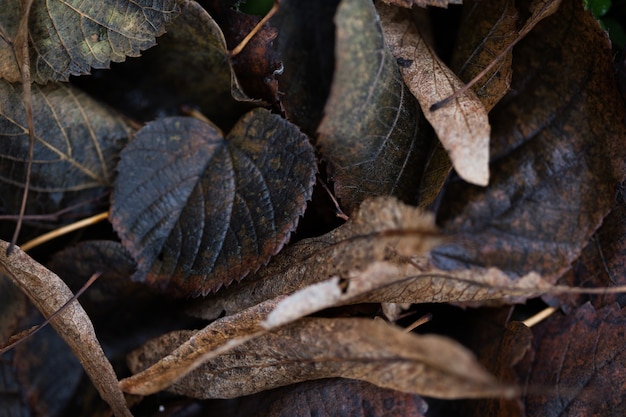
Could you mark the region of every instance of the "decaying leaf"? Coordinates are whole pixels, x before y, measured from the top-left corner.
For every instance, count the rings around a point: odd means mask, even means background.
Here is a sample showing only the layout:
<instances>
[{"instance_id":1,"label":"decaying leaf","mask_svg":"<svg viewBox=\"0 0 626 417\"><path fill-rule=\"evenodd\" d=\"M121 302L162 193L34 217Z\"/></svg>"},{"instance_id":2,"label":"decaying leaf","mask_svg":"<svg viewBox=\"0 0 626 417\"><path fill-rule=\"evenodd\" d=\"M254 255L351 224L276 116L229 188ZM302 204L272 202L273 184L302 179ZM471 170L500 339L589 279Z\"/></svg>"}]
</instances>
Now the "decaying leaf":
<instances>
[{"instance_id":1,"label":"decaying leaf","mask_svg":"<svg viewBox=\"0 0 626 417\"><path fill-rule=\"evenodd\" d=\"M172 386L169 391L197 398L231 398L297 382L337 376L367 381L379 386L417 394L446 398L462 398L516 395L516 390L513 386L501 384L482 369L471 354L455 342L439 336L419 336L405 333L400 329L378 321L359 319L304 319L258 338L211 360ZM149 342L129 357L129 365L136 372L154 362L194 333L183 331L169 334Z\"/></svg>"},{"instance_id":2,"label":"decaying leaf","mask_svg":"<svg viewBox=\"0 0 626 417\"><path fill-rule=\"evenodd\" d=\"M119 174L112 197L111 221L126 248L138 263L137 279L144 280L158 287L189 295L206 294L243 277L255 271L281 249L294 229L311 195L316 169L314 152L307 138L295 126L263 109L256 109L244 116L225 139L213 126L192 118L167 118L148 124L124 150L118 168Z\"/></svg>"},{"instance_id":3,"label":"decaying leaf","mask_svg":"<svg viewBox=\"0 0 626 417\"><path fill-rule=\"evenodd\" d=\"M116 113L71 86L58 83L50 83L45 86L32 85L32 101L36 131L34 157L30 181L30 196L27 214L52 213L79 203L84 203L99 197L112 183L117 155L126 142L131 130ZM4 213L19 213L29 151L28 128L22 100L22 86L0 80L0 187L0 207Z\"/></svg>"},{"instance_id":4,"label":"decaying leaf","mask_svg":"<svg viewBox=\"0 0 626 417\"><path fill-rule=\"evenodd\" d=\"M413 6L425 7L430 6L447 8L448 5L461 4L463 0L382 0L386 3L392 5L409 8Z\"/></svg>"},{"instance_id":5,"label":"decaying leaf","mask_svg":"<svg viewBox=\"0 0 626 417\"><path fill-rule=\"evenodd\" d=\"M165 24L176 12L176 0L165 0L156 4L149 0L141 0L130 2L114 0L97 4L75 0L55 0L47 2L34 2L29 15L30 64L32 80L41 83L52 80L67 81L70 75L88 74L91 68L108 68L110 62L121 62L128 56L139 56L141 51L149 48L155 44L155 38L163 34ZM7 0L0 15L0 54L3 58L0 64L0 77L12 82L22 81L12 49L21 15L24 11L20 0Z\"/></svg>"},{"instance_id":6,"label":"decaying leaf","mask_svg":"<svg viewBox=\"0 0 626 417\"><path fill-rule=\"evenodd\" d=\"M324 110L325 115L318 129L319 135L318 142L322 155L329 162L330 176L335 183L335 192L346 212L354 211L365 198L380 195L393 195L410 202L416 199L421 163L430 145L430 138L424 135L425 130L420 127L421 113L415 99L410 93L402 81L395 60L385 45L375 9L369 0L344 0L339 5L335 18L337 28L335 52L336 67L329 97Z\"/></svg>"},{"instance_id":7,"label":"decaying leaf","mask_svg":"<svg viewBox=\"0 0 626 417\"><path fill-rule=\"evenodd\" d=\"M594 415L610 417L623 416L626 411L623 386L623 373L626 362L624 338L625 310L614 304L596 311L590 304L585 304L572 314L567 316L556 314L546 321L533 328L534 340L532 350L516 368L524 387L525 393L524 404L527 416L553 417L567 415ZM543 387L553 387L549 391Z\"/></svg>"},{"instance_id":8,"label":"decaying leaf","mask_svg":"<svg viewBox=\"0 0 626 417\"><path fill-rule=\"evenodd\" d=\"M346 277L352 272L362 270L375 261L383 261L394 251L389 249L403 247L408 251L419 253L429 249L442 241L434 226L433 217L416 208L404 204L395 199L381 197L376 199L366 200L346 224L323 236L303 240L287 247L266 266L249 279L234 287L225 289L209 300L201 301L196 315L212 320L224 313L231 314L245 308L281 295L286 295L311 284L333 277Z\"/></svg>"},{"instance_id":9,"label":"decaying leaf","mask_svg":"<svg viewBox=\"0 0 626 417\"><path fill-rule=\"evenodd\" d=\"M447 268L466 268L468 264L495 266L513 275L521 275L533 270L552 282L568 268L571 261L576 258L613 204L616 187L624 177L626 125L614 121L626 119L625 105L616 90L612 67L612 54L605 33L601 31L596 20L575 1L561 4L558 12L542 21L516 47L513 71L512 91L492 113L491 168L492 174L489 187L483 190L457 181L449 182L440 203L439 220L444 229L463 234L462 239L451 245L444 245L434 250L438 265Z\"/></svg>"},{"instance_id":10,"label":"decaying leaf","mask_svg":"<svg viewBox=\"0 0 626 417\"><path fill-rule=\"evenodd\" d=\"M419 396L381 388L362 381L337 378L309 381L292 385L233 400L219 402L213 401L211 410L217 415L222 415L232 417L270 417L293 416L338 417L386 416L424 417L428 408L426 402Z\"/></svg>"},{"instance_id":11,"label":"decaying leaf","mask_svg":"<svg viewBox=\"0 0 626 417\"><path fill-rule=\"evenodd\" d=\"M388 5L378 4L384 38L396 59L404 80L413 95L417 98L424 113L450 157L453 165L460 177L471 183L484 186L489 183L489 149L490 127L485 107L471 90L455 99L454 103L433 111L431 106L462 88L464 84L438 57L432 48L426 43L413 19L411 12Z\"/></svg>"},{"instance_id":12,"label":"decaying leaf","mask_svg":"<svg viewBox=\"0 0 626 417\"><path fill-rule=\"evenodd\" d=\"M102 397L111 407L114 413L118 417L131 415L122 392L119 387L117 377L110 363L106 357L95 335L94 329L89 318L78 302L74 301L67 306L51 321L52 325L73 351ZM36 262L17 247L10 256L5 255L8 243L0 241L0 264L1 272L8 277L23 291L42 314L47 317L59 310L73 295L67 286L54 274Z\"/></svg>"},{"instance_id":13,"label":"decaying leaf","mask_svg":"<svg viewBox=\"0 0 626 417\"><path fill-rule=\"evenodd\" d=\"M513 51L509 47L514 41L518 34L517 27L519 15L513 0L494 0L492 1L464 1L464 5L462 21L457 38L457 45L452 56L451 67L462 81L469 82L494 60L498 59L496 66L486 74L473 86L473 90L488 112L508 92L512 75L512 66ZM501 53L505 53L503 59L497 56Z\"/></svg>"}]
</instances>

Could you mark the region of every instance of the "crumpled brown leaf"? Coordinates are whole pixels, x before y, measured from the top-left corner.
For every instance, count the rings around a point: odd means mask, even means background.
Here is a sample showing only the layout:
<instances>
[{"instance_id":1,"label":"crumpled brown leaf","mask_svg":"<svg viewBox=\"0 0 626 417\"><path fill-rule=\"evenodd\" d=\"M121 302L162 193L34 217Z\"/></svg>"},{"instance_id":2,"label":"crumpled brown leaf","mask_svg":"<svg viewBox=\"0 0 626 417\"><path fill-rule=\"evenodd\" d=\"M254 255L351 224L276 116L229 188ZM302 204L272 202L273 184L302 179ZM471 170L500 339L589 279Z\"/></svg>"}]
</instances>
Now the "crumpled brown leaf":
<instances>
[{"instance_id":1,"label":"crumpled brown leaf","mask_svg":"<svg viewBox=\"0 0 626 417\"><path fill-rule=\"evenodd\" d=\"M172 386L169 390L178 394L199 398L232 398L302 381L339 376L367 381L382 387L418 394L443 398L466 398L496 396L512 396L516 394L516 387L501 384L478 366L473 356L458 344L440 336L429 335L421 336L405 333L400 329L378 321L359 319L318 319L302 320L260 337L211 360ZM140 370L170 351L174 347L191 336L194 332L182 331L168 334L160 338L152 340L130 355L129 364L133 371Z\"/></svg>"},{"instance_id":2,"label":"crumpled brown leaf","mask_svg":"<svg viewBox=\"0 0 626 417\"><path fill-rule=\"evenodd\" d=\"M102 397L110 406L117 417L132 416L126 405L126 401L123 394L118 385L117 377L110 363L106 357L96 337L94 329L89 318L76 300L67 306L50 323L70 347L81 363ZM62 307L73 295L67 286L54 274L35 261L18 248L14 249L12 255L7 256L6 251L8 246L7 242L0 241L0 268L3 274L7 276L29 297L31 301L45 317L50 316Z\"/></svg>"},{"instance_id":3,"label":"crumpled brown leaf","mask_svg":"<svg viewBox=\"0 0 626 417\"><path fill-rule=\"evenodd\" d=\"M433 111L430 106L444 99L463 87L464 83L440 60L434 51L422 37L410 11L379 3L377 7L379 12L385 40L398 62L398 66L406 84L418 100L425 116L433 127L439 139L449 155L453 165L460 177L471 183L484 186L489 183L489 149L490 127L486 109L473 91L468 91L455 99L453 103Z\"/></svg>"}]
</instances>

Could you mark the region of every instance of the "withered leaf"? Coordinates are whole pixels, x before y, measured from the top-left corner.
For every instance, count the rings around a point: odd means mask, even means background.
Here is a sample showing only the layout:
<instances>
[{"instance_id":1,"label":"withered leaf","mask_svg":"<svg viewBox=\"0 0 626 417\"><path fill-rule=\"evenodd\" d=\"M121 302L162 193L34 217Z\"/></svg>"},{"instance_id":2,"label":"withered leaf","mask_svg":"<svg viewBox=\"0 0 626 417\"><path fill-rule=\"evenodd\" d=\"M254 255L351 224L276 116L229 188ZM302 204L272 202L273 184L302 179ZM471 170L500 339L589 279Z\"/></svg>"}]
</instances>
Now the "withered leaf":
<instances>
[{"instance_id":1,"label":"withered leaf","mask_svg":"<svg viewBox=\"0 0 626 417\"><path fill-rule=\"evenodd\" d=\"M517 26L519 14L513 0L499 0L497 1L464 1L462 20L452 58L451 67L462 81L469 82L495 59L499 58L497 65L480 79L472 88L488 112L508 91L512 75L512 62L513 54L512 49L505 50L515 39L518 33ZM501 53L505 53L503 58L497 57Z\"/></svg>"},{"instance_id":2,"label":"withered leaf","mask_svg":"<svg viewBox=\"0 0 626 417\"><path fill-rule=\"evenodd\" d=\"M66 306L50 323L68 345L79 360L103 399L108 403L116 416L131 416L122 392L119 387L117 377L110 363L106 357L97 339L91 321L77 301L73 302ZM0 241L0 269L3 275L7 276L28 296L31 301L44 316L48 317L59 310L73 295L67 286L54 274L35 261L17 247L9 257L6 253L9 243Z\"/></svg>"},{"instance_id":3,"label":"withered leaf","mask_svg":"<svg viewBox=\"0 0 626 417\"><path fill-rule=\"evenodd\" d=\"M430 144L430 139L419 124L423 119L416 101L402 81L394 58L384 43L376 11L369 0L343 0L339 6L334 19L337 27L335 50L336 67L329 97L324 110L324 117L318 129L319 135L318 142L322 155L328 161L331 180L335 181L335 192L346 212L352 212L365 198L380 195L393 195L412 203L416 198L421 162Z\"/></svg>"},{"instance_id":4,"label":"withered leaf","mask_svg":"<svg viewBox=\"0 0 626 417\"><path fill-rule=\"evenodd\" d=\"M302 381L339 376L347 378L364 380L385 388L443 398L469 398L499 395L508 396L515 395L516 389L509 385L502 385L482 369L471 354L455 342L439 336L418 336L381 322L361 319L305 319L267 334L234 349L209 361L171 387L172 392L197 398L232 398ZM129 356L129 363L132 371L138 371L158 359L193 333L182 330L148 342Z\"/></svg>"},{"instance_id":5,"label":"withered leaf","mask_svg":"<svg viewBox=\"0 0 626 417\"><path fill-rule=\"evenodd\" d=\"M32 85L32 102L34 115L35 135L34 158L30 181L29 203L27 207L27 214L53 213L73 205L86 202L100 196L112 183L116 158L132 131L114 111L100 104L75 88L61 83L50 83L45 86ZM14 214L19 212L25 179L29 144L27 123L22 100L22 87L18 84L12 84L0 79L0 187L0 207L3 212Z\"/></svg>"},{"instance_id":6,"label":"withered leaf","mask_svg":"<svg viewBox=\"0 0 626 417\"><path fill-rule=\"evenodd\" d=\"M251 396L243 397L235 401L231 400L218 405L223 407L216 410L213 402L213 410L220 415L227 415L231 417L253 417L307 416L328 417L392 416L424 417L428 407L425 401L419 396L381 388L362 381L337 378L303 382L299 384L283 387Z\"/></svg>"},{"instance_id":7,"label":"withered leaf","mask_svg":"<svg viewBox=\"0 0 626 417\"><path fill-rule=\"evenodd\" d=\"M144 279L155 286L190 295L206 294L243 277L255 271L281 249L294 229L311 195L316 169L314 151L307 138L295 126L263 109L256 109L244 116L224 139L214 127L195 119L178 117L162 119L149 124L139 131L135 139L123 150L118 168L119 174L112 197L111 221L126 248L138 263L137 279Z\"/></svg>"},{"instance_id":8,"label":"withered leaf","mask_svg":"<svg viewBox=\"0 0 626 417\"><path fill-rule=\"evenodd\" d=\"M525 390L524 403L527 417L538 416L546 417L572 415L622 416L626 411L623 394L623 374L626 363L626 356L624 352L624 340L625 310L614 304L596 311L590 304L585 304L572 314L568 316L557 314L533 328L534 339L531 351L516 368Z\"/></svg>"},{"instance_id":9,"label":"withered leaf","mask_svg":"<svg viewBox=\"0 0 626 417\"><path fill-rule=\"evenodd\" d=\"M625 120L624 104L617 92L613 75L610 45L595 20L576 2L562 3L558 12L542 21L516 46L513 72L512 91L492 113L491 183L487 189L470 186L459 181L449 182L441 202L439 220L445 229L463 234L463 238L455 245L444 245L434 250L438 264L447 268L465 268L468 264L494 266L516 275L533 270L550 280L560 275L578 255L613 204L615 188L625 175L623 139L626 135L626 127L614 120Z\"/></svg>"},{"instance_id":10,"label":"withered leaf","mask_svg":"<svg viewBox=\"0 0 626 417\"><path fill-rule=\"evenodd\" d=\"M436 110L431 110L431 106L462 88L464 84L443 62L422 37L410 11L383 4L378 4L384 38L394 56L398 59L400 71L404 80L411 92L418 100L425 116L433 127L439 139L449 155L453 165L460 177L469 182L477 185L486 186L489 180L489 149L490 125L485 107L473 92L469 91L456 98L453 103Z\"/></svg>"},{"instance_id":11,"label":"withered leaf","mask_svg":"<svg viewBox=\"0 0 626 417\"><path fill-rule=\"evenodd\" d=\"M70 75L88 74L91 68L108 68L110 62L121 62L128 56L139 56L141 51L149 48L155 44L155 38L163 34L165 24L176 12L176 0L165 0L156 4L149 0L140 0L131 2L112 0L98 3L84 2L77 0L55 0L47 2L36 1L30 9L29 26L31 79L42 84L50 80L67 81ZM12 50L12 43L16 34L21 15L24 11L20 0L9 0L4 6L0 18L0 54L3 58L0 64L0 77L12 82L22 81Z\"/></svg>"},{"instance_id":12,"label":"withered leaf","mask_svg":"<svg viewBox=\"0 0 626 417\"><path fill-rule=\"evenodd\" d=\"M308 285L334 277L347 277L349 273L363 269L373 262L386 260L390 252L389 248L397 247L402 244L418 253L431 248L441 242L441 236L437 234L432 215L425 213L417 208L406 205L393 198L380 197L375 199L366 200L346 224L322 236L303 240L287 247L265 267L252 277L236 286L222 291L210 300L201 301L195 314L208 319L213 319L224 312L228 315L245 308L276 297L280 295L287 295Z\"/></svg>"}]
</instances>

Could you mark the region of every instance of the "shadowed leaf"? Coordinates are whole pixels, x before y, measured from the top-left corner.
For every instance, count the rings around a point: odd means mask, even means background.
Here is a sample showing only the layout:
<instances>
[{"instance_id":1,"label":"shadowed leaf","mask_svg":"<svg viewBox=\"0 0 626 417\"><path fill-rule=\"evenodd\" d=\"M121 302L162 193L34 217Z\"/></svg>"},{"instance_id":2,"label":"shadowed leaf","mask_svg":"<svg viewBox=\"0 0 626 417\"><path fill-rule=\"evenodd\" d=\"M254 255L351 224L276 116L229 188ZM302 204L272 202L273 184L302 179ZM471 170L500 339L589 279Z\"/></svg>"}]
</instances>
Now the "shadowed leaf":
<instances>
[{"instance_id":1,"label":"shadowed leaf","mask_svg":"<svg viewBox=\"0 0 626 417\"><path fill-rule=\"evenodd\" d=\"M420 124L422 116L416 101L402 81L395 60L384 43L376 11L368 0L345 0L339 6L334 20L337 27L335 52L336 66L329 98L324 109L325 115L318 129L319 135L318 142L322 155L329 163L330 177L335 183L335 192L345 210L350 213L367 197L382 195L393 195L410 202L416 201L421 164L431 140L425 137Z\"/></svg>"},{"instance_id":2,"label":"shadowed leaf","mask_svg":"<svg viewBox=\"0 0 626 417\"><path fill-rule=\"evenodd\" d=\"M458 180L449 184L442 199L439 220L445 229L464 235L457 245L443 245L434 251L440 266L447 268L464 268L469 264L496 266L510 273L521 274L533 270L552 280L566 270L570 262L575 259L613 204L615 188L624 176L626 126L615 121L625 119L624 103L617 93L612 70L610 44L594 19L577 2L565 2L557 13L541 22L515 49L513 90L492 113L491 167L492 179L487 190L470 186Z\"/></svg>"},{"instance_id":3,"label":"shadowed leaf","mask_svg":"<svg viewBox=\"0 0 626 417\"><path fill-rule=\"evenodd\" d=\"M516 388L500 384L481 368L470 353L451 340L436 336L419 336L405 333L391 325L370 320L354 319L304 319L295 323L260 337L206 363L171 387L172 392L197 398L232 398L302 381L339 376L367 381L382 387L413 393L444 398L481 397L496 395L513 396ZM193 332L174 332L149 342L130 355L129 362L132 370L137 371L155 361L191 336Z\"/></svg>"},{"instance_id":4,"label":"shadowed leaf","mask_svg":"<svg viewBox=\"0 0 626 417\"><path fill-rule=\"evenodd\" d=\"M117 155L130 134L130 129L117 114L71 86L49 82L45 87L32 86L32 96L35 130L35 145L27 214L53 213L73 205L86 202L100 196L112 183ZM2 189L0 196L0 207L4 213L18 214L24 185L29 146L28 131L22 100L22 87L0 79L0 185Z\"/></svg>"},{"instance_id":5,"label":"shadowed leaf","mask_svg":"<svg viewBox=\"0 0 626 417\"><path fill-rule=\"evenodd\" d=\"M626 364L624 328L626 321L625 310L613 305L596 310L589 304L585 304L569 316L555 314L546 321L533 328L534 339L531 351L516 368L518 374L525 387L524 406L528 417L552 417L568 415L617 417L626 414L623 392L623 374ZM543 388L540 393L533 387L550 387L550 390Z\"/></svg>"},{"instance_id":6,"label":"shadowed leaf","mask_svg":"<svg viewBox=\"0 0 626 417\"><path fill-rule=\"evenodd\" d=\"M128 56L139 56L141 51L152 47L155 43L155 38L163 34L165 23L175 14L176 4L175 0L165 0L157 2L149 0L139 0L131 2L120 0L111 0L104 2L86 2L78 0L54 0L50 1L35 1L30 11L29 24L31 79L42 84L51 80L67 81L69 75L89 74L91 68L108 68L110 62L121 62ZM6 38L0 37L0 55L4 58L0 63L0 76L11 82L21 81L16 61L14 63L11 43L16 34L19 17L22 13L20 0L7 0L0 15L0 30Z\"/></svg>"},{"instance_id":7,"label":"shadowed leaf","mask_svg":"<svg viewBox=\"0 0 626 417\"><path fill-rule=\"evenodd\" d=\"M118 176L112 199L111 220L124 245L138 263L137 279L145 279L156 286L191 295L205 294L255 271L281 249L296 225L311 194L316 168L313 150L306 137L295 126L263 109L257 109L244 116L225 139L210 125L192 118L167 118L148 124L122 152Z\"/></svg>"}]
</instances>

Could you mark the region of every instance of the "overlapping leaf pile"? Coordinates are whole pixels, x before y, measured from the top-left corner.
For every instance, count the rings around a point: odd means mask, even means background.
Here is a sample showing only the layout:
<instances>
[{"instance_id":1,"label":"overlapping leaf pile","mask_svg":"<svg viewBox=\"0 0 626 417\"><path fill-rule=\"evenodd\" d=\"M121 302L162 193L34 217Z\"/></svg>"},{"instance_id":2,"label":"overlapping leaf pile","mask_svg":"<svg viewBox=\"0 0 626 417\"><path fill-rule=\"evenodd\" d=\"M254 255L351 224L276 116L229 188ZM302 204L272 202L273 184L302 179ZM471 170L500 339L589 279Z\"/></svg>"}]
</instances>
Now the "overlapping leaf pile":
<instances>
[{"instance_id":1,"label":"overlapping leaf pile","mask_svg":"<svg viewBox=\"0 0 626 417\"><path fill-rule=\"evenodd\" d=\"M479 415L484 416L623 415L623 296L601 292L624 283L626 107L614 80L611 43L594 18L575 0L487 1L424 1L332 0L316 3L285 0L240 54L230 53L262 18L244 14L228 0L92 3L55 0L45 3L18 0L0 15L0 198L3 239L9 241L26 187L25 226L20 241L106 209L110 221L38 248L37 261L3 241L0 247L0 415L82 415L153 416L166 411L170 416L387 415ZM38 332L13 348L19 332L37 321L28 299L50 322L66 345L51 331ZM558 311L531 330L519 321L548 303ZM94 274L99 277L78 302L71 296ZM403 329L424 314L433 320L412 333ZM81 383L77 358L94 385ZM451 7L434 14L418 6Z\"/></svg>"}]
</instances>

